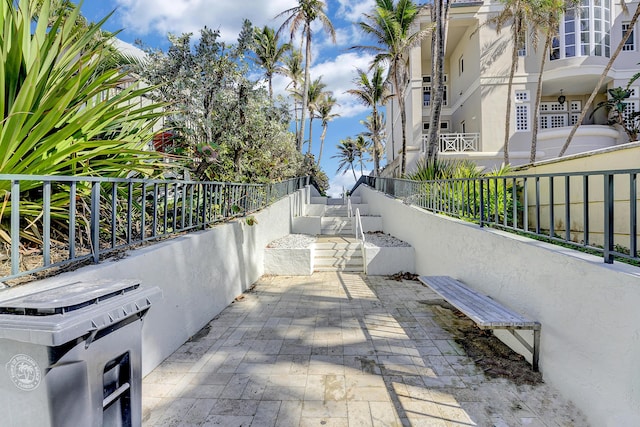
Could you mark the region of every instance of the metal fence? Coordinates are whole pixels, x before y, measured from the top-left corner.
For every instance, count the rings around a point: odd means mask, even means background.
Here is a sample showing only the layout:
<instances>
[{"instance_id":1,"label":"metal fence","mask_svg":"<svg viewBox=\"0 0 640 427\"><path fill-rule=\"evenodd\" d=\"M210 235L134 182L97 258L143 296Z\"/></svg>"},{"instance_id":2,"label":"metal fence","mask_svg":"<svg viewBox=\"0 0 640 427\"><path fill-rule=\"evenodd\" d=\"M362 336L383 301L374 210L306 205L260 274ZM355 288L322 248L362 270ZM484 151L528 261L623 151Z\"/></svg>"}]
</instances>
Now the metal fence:
<instances>
[{"instance_id":1,"label":"metal fence","mask_svg":"<svg viewBox=\"0 0 640 427\"><path fill-rule=\"evenodd\" d=\"M215 223L247 215L247 224L254 224L250 214L309 184L308 178L297 178L274 184L242 184L169 180L154 180L22 175L0 175L0 244L0 281L3 282L57 267L79 262L98 262L101 256L142 243L190 231L203 229Z\"/></svg>"},{"instance_id":2,"label":"metal fence","mask_svg":"<svg viewBox=\"0 0 640 427\"><path fill-rule=\"evenodd\" d=\"M637 180L640 169L629 170L584 172L580 173L492 176L464 179L453 179L421 182L401 179L363 177L359 183L364 183L378 190L430 211L456 217L485 226L490 226L521 233L550 242L560 244L603 255L605 263L612 263L615 258L640 261L638 250L638 210L640 202Z\"/></svg>"}]
</instances>

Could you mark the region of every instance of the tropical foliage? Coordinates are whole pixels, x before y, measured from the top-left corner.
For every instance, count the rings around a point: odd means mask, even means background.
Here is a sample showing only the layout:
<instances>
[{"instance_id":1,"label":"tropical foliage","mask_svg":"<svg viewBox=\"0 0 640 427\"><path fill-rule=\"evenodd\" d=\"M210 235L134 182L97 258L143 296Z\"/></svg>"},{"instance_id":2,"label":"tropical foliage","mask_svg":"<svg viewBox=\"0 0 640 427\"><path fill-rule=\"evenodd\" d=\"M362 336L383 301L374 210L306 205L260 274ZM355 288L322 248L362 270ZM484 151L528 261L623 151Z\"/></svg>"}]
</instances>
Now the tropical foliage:
<instances>
[{"instance_id":1,"label":"tropical foliage","mask_svg":"<svg viewBox=\"0 0 640 427\"><path fill-rule=\"evenodd\" d=\"M249 22L247 20L236 44L226 44L220 40L220 32L206 27L201 30L199 40L193 41L191 33L168 37L171 45L166 53L159 50L146 49L150 59L139 69L140 76L159 89L152 94L156 100L171 102L173 111L166 121L173 133L173 153L188 156L188 169L198 179L239 182L257 182L285 179L296 175L302 166L302 156L296 152L292 134L288 130L289 114L285 106L274 105L259 83L248 78L246 55L253 45L255 33Z\"/></svg>"},{"instance_id":2,"label":"tropical foliage","mask_svg":"<svg viewBox=\"0 0 640 427\"><path fill-rule=\"evenodd\" d=\"M264 25L262 29L256 28L254 31L254 40L253 50L255 57L255 62L264 69L265 76L268 82L269 98L273 100L273 90L272 83L273 75L280 71L280 63L286 53L292 46L288 43L280 44L274 29Z\"/></svg>"},{"instance_id":3,"label":"tropical foliage","mask_svg":"<svg viewBox=\"0 0 640 427\"><path fill-rule=\"evenodd\" d=\"M384 69L379 65L373 67L371 77L363 70L357 68L357 76L354 80L355 88L346 91L364 104L372 109L372 113L363 124L367 127L367 136L372 140L373 146L372 150L374 165L373 176L378 176L380 169L380 158L384 149L383 145L384 139L384 115L378 110L379 106L384 105L391 97L388 83L384 76Z\"/></svg>"},{"instance_id":4,"label":"tropical foliage","mask_svg":"<svg viewBox=\"0 0 640 427\"><path fill-rule=\"evenodd\" d=\"M319 21L322 27L335 44L336 38L335 30L329 18L325 13L326 5L322 0L298 0L298 6L285 10L276 17L280 17L287 16L279 29L278 34L285 29L289 29L291 39L293 39L296 33L301 29L305 47L305 62L302 95L302 102L300 122L300 128L297 138L297 145L298 151L302 151L302 147L305 136L305 114L308 103L309 84L311 85L310 74L312 36L312 23Z\"/></svg>"},{"instance_id":5,"label":"tropical foliage","mask_svg":"<svg viewBox=\"0 0 640 427\"><path fill-rule=\"evenodd\" d=\"M627 101L633 91L628 87L632 84L633 80L631 80L626 88L618 87L607 90L609 96L608 100L600 102L594 109L591 115L595 114L599 109L605 109L609 115L609 125L617 124L623 128L630 141L636 141L640 130L640 112L634 111L627 116L626 112L627 108Z\"/></svg>"},{"instance_id":6,"label":"tropical foliage","mask_svg":"<svg viewBox=\"0 0 640 427\"><path fill-rule=\"evenodd\" d=\"M2 37L0 49L0 172L4 174L69 175L120 177L135 175L156 175L161 165L161 155L145 150L154 133L154 126L162 114L162 104L137 102L154 88L132 85L128 68L118 67L118 59L110 45L112 37L100 29L106 18L96 24L83 25L78 6L68 1L0 1ZM21 218L34 227L42 212L41 193L35 188L42 185L34 181L22 188ZM0 183L0 195L5 199L0 214L0 238L8 239L5 213L10 207L8 180ZM58 213L67 209L68 199L65 188L54 188L51 206L54 222ZM77 188L79 199L87 192L87 188ZM38 241L38 233L26 237Z\"/></svg>"},{"instance_id":7,"label":"tropical foliage","mask_svg":"<svg viewBox=\"0 0 640 427\"><path fill-rule=\"evenodd\" d=\"M493 221L507 225L513 224L513 217L514 205L518 213L522 210L517 200L522 189L516 186L515 191L513 180L499 178L509 174L511 170L509 166L505 165L498 169L494 169L488 172L482 172L475 163L468 160L448 160L423 158L418 162L416 170L408 176L410 180L417 181L421 183L421 189L412 201L417 204L464 219L478 221L482 215L482 221ZM521 220L522 216L518 214L518 219ZM479 186L482 180L483 186Z\"/></svg>"},{"instance_id":8,"label":"tropical foliage","mask_svg":"<svg viewBox=\"0 0 640 427\"><path fill-rule=\"evenodd\" d=\"M388 65L390 78L392 79L395 91L394 95L398 101L401 118L402 134L401 169L401 175L405 175L406 167L407 137L406 132L406 109L404 100L408 54L410 49L418 45L428 34L428 30L414 31L414 24L421 8L409 0L398 0L396 4L391 0L377 0L373 13L364 14L364 20L358 23L362 31L373 38L376 43L375 45L359 45L351 48L369 51L375 54L372 65Z\"/></svg>"}]
</instances>

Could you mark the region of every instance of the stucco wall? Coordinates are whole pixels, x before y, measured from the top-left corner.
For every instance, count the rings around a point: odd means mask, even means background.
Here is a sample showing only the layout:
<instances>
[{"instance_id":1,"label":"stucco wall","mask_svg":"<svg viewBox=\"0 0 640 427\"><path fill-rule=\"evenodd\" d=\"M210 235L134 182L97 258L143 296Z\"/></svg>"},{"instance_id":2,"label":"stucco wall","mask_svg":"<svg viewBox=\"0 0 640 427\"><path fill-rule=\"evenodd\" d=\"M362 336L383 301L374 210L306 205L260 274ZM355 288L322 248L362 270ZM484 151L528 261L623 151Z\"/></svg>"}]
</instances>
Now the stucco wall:
<instances>
[{"instance_id":1,"label":"stucco wall","mask_svg":"<svg viewBox=\"0 0 640 427\"><path fill-rule=\"evenodd\" d=\"M538 163L533 166L516 170L513 174L518 175L614 170L637 169L640 164L640 142L636 142L593 152L580 154ZM626 248L630 248L629 237L629 208L630 192L628 175L618 175L614 181L614 200L615 230L614 243ZM603 177L590 178L589 191L589 241L595 244L604 245L604 204ZM573 177L570 182L571 208L571 239L579 243L584 239L583 210L583 182L581 177ZM556 178L554 185L554 226L557 233L563 234L565 229L564 182L563 178ZM541 228L549 229L549 180L545 178L540 180L541 220ZM530 228L535 226L535 207L529 207ZM531 184L528 188L528 200L535 201L535 185ZM635 203L640 207L640 189L638 189Z\"/></svg>"},{"instance_id":2,"label":"stucco wall","mask_svg":"<svg viewBox=\"0 0 640 427\"><path fill-rule=\"evenodd\" d=\"M640 269L621 264L607 265L599 258L441 216L405 204L360 185L359 190L372 212L383 215L385 231L411 244L415 248L416 273L423 275L449 275L490 296L517 311L539 320L542 324L540 366L545 380L557 388L584 412L593 426L635 426L640 415L640 371L637 367L640 356L640 310Z\"/></svg>"},{"instance_id":3,"label":"stucco wall","mask_svg":"<svg viewBox=\"0 0 640 427\"><path fill-rule=\"evenodd\" d=\"M163 291L163 298L152 305L143 325L143 375L148 373L198 331L263 274L264 268L264 249L269 242L290 233L291 213L296 211L304 190L277 202L269 208L253 215L257 221L256 225L248 226L242 219L219 225L207 230L188 234L143 248L129 251L125 258L115 261L107 261L47 279L20 286L1 293L0 298L5 299L78 281L115 280L128 279L138 281L144 286L157 286Z\"/></svg>"}]
</instances>

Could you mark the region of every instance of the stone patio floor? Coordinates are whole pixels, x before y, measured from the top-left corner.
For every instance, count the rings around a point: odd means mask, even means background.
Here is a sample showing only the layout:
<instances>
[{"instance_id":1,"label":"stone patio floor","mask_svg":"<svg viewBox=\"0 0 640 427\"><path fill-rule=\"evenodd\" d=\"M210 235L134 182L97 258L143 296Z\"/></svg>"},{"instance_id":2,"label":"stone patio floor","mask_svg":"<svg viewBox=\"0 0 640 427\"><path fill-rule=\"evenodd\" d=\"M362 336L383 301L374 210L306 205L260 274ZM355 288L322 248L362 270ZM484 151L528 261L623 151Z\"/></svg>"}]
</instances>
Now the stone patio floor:
<instances>
[{"instance_id":1,"label":"stone patio floor","mask_svg":"<svg viewBox=\"0 0 640 427\"><path fill-rule=\"evenodd\" d=\"M254 287L231 304L204 329L167 359L143 380L143 426L498 426L587 426L586 421L576 408L548 385L518 386L505 379L487 379L435 319L438 314L432 307L419 302L439 297L416 281L400 282L381 276L331 272L292 277L262 277Z\"/></svg>"}]
</instances>

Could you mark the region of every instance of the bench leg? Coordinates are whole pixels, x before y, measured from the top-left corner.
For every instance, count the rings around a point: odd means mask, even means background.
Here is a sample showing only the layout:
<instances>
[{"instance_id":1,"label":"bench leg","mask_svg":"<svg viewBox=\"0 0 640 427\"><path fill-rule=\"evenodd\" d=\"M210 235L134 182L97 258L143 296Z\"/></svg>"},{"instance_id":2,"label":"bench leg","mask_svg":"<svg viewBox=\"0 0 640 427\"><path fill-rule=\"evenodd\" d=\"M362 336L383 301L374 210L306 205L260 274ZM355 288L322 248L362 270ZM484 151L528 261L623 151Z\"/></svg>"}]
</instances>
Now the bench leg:
<instances>
[{"instance_id":1,"label":"bench leg","mask_svg":"<svg viewBox=\"0 0 640 427\"><path fill-rule=\"evenodd\" d=\"M533 353L532 358L532 366L534 371L537 372L539 371L539 358L540 336L540 330L535 328L534 333Z\"/></svg>"}]
</instances>

